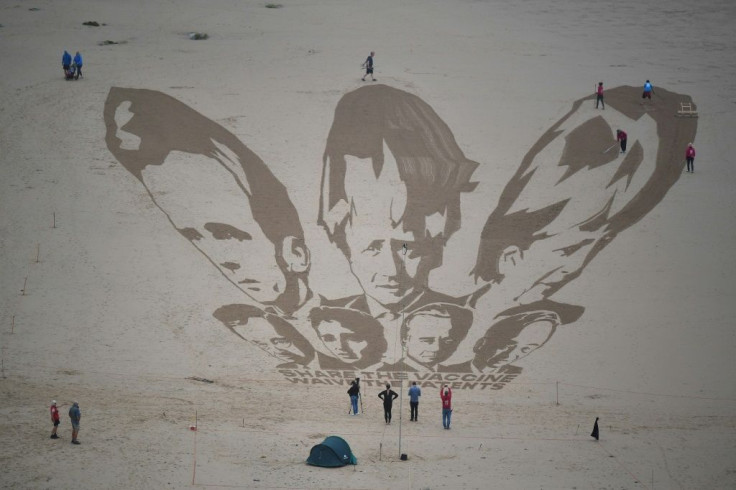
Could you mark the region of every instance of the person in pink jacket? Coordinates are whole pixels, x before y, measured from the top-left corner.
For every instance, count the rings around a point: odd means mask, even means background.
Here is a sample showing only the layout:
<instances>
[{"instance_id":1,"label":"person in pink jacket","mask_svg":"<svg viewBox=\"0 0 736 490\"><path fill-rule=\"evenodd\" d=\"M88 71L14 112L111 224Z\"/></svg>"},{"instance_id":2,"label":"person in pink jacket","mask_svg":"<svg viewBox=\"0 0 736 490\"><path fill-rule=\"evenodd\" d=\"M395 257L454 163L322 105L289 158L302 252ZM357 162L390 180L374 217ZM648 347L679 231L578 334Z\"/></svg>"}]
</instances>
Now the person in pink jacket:
<instances>
[{"instance_id":1,"label":"person in pink jacket","mask_svg":"<svg viewBox=\"0 0 736 490\"><path fill-rule=\"evenodd\" d=\"M696 153L695 149L692 143L689 143L685 154L687 165L687 172L694 173L694 160Z\"/></svg>"},{"instance_id":2,"label":"person in pink jacket","mask_svg":"<svg viewBox=\"0 0 736 490\"><path fill-rule=\"evenodd\" d=\"M442 402L442 417L443 425L444 429L450 429L450 425L452 410L452 405L451 401L452 397L452 392L450 387L446 384L440 391L440 395Z\"/></svg>"}]
</instances>

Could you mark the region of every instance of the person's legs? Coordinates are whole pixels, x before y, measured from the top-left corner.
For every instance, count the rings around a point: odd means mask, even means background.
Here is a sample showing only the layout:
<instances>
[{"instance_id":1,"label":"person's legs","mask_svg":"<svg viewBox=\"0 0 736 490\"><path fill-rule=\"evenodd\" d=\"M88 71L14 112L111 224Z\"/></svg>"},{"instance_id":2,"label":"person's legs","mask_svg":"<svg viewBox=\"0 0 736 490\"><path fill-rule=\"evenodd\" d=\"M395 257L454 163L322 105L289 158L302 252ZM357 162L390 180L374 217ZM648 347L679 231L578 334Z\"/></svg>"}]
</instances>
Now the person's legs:
<instances>
[{"instance_id":1,"label":"person's legs","mask_svg":"<svg viewBox=\"0 0 736 490\"><path fill-rule=\"evenodd\" d=\"M388 407L384 405L384 413L385 423L389 423L390 416L390 412Z\"/></svg>"},{"instance_id":2,"label":"person's legs","mask_svg":"<svg viewBox=\"0 0 736 490\"><path fill-rule=\"evenodd\" d=\"M58 421L55 421L54 424L51 436L51 438L56 439L60 437L57 435L57 431L59 423Z\"/></svg>"},{"instance_id":3,"label":"person's legs","mask_svg":"<svg viewBox=\"0 0 736 490\"><path fill-rule=\"evenodd\" d=\"M450 429L451 419L452 409L450 409L448 410L447 421L447 429Z\"/></svg>"},{"instance_id":4,"label":"person's legs","mask_svg":"<svg viewBox=\"0 0 736 490\"><path fill-rule=\"evenodd\" d=\"M353 414L353 415L357 415L358 411L358 397L354 395L351 395L350 397L352 406Z\"/></svg>"},{"instance_id":5,"label":"person's legs","mask_svg":"<svg viewBox=\"0 0 736 490\"><path fill-rule=\"evenodd\" d=\"M447 424L447 417L448 411L447 409L443 409L442 412L442 418L443 428L447 429L448 425Z\"/></svg>"},{"instance_id":6,"label":"person's legs","mask_svg":"<svg viewBox=\"0 0 736 490\"><path fill-rule=\"evenodd\" d=\"M387 422L390 423L391 423L392 413L392 407L388 407L387 410Z\"/></svg>"},{"instance_id":7,"label":"person's legs","mask_svg":"<svg viewBox=\"0 0 736 490\"><path fill-rule=\"evenodd\" d=\"M693 172L693 166L694 168L693 162L694 164L694 159L692 158L687 158L687 171L689 172Z\"/></svg>"}]
</instances>

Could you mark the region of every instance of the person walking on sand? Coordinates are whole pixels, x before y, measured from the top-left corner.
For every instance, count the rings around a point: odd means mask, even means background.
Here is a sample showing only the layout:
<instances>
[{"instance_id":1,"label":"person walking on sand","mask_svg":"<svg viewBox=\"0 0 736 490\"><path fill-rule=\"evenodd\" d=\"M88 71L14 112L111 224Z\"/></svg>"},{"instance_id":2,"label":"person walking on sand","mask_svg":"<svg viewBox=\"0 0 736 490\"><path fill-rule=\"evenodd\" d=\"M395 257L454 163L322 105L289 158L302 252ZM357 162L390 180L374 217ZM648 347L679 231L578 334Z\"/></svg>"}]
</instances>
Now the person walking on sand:
<instances>
[{"instance_id":1,"label":"person walking on sand","mask_svg":"<svg viewBox=\"0 0 736 490\"><path fill-rule=\"evenodd\" d=\"M52 439L59 439L59 436L57 434L57 429L60 423L60 419L59 412L57 406L57 402L53 399L50 409L50 415L53 426L52 433L50 437Z\"/></svg>"},{"instance_id":2,"label":"person walking on sand","mask_svg":"<svg viewBox=\"0 0 736 490\"><path fill-rule=\"evenodd\" d=\"M375 52L371 51L365 62L361 65L366 71L365 75L362 77L362 81L365 81L365 76L371 75L372 81L376 81L373 75L373 57L375 56Z\"/></svg>"},{"instance_id":3,"label":"person walking on sand","mask_svg":"<svg viewBox=\"0 0 736 490\"><path fill-rule=\"evenodd\" d=\"M70 54L65 50L62 57L62 65L65 76L70 69L72 61L72 58Z\"/></svg>"},{"instance_id":4,"label":"person walking on sand","mask_svg":"<svg viewBox=\"0 0 736 490\"><path fill-rule=\"evenodd\" d=\"M626 153L627 139L627 133L622 130L618 129L617 130L616 132L617 136L617 141L620 142L621 153L623 154Z\"/></svg>"},{"instance_id":5,"label":"person walking on sand","mask_svg":"<svg viewBox=\"0 0 736 490\"><path fill-rule=\"evenodd\" d=\"M643 88L642 98L646 98L651 100L653 92L653 87L650 81L651 80L646 80L646 81Z\"/></svg>"},{"instance_id":6,"label":"person walking on sand","mask_svg":"<svg viewBox=\"0 0 736 490\"><path fill-rule=\"evenodd\" d=\"M694 173L694 160L696 153L695 149L692 143L689 143L685 154L687 165L687 172Z\"/></svg>"},{"instance_id":7,"label":"person walking on sand","mask_svg":"<svg viewBox=\"0 0 736 490\"><path fill-rule=\"evenodd\" d=\"M387 383L386 386L386 390L379 393L377 396L383 400L384 414L386 424L390 424L392 416L392 404L394 399L398 398L398 394L391 389L391 385Z\"/></svg>"},{"instance_id":8,"label":"person walking on sand","mask_svg":"<svg viewBox=\"0 0 736 490\"><path fill-rule=\"evenodd\" d=\"M599 104L600 103L604 111L605 107L603 92L603 81L599 82L596 88L596 109L598 108Z\"/></svg>"},{"instance_id":9,"label":"person walking on sand","mask_svg":"<svg viewBox=\"0 0 736 490\"><path fill-rule=\"evenodd\" d=\"M76 70L75 79L79 79L81 77L83 78L82 74L82 70L83 60L81 54L77 51L73 59L73 63L76 67Z\"/></svg>"},{"instance_id":10,"label":"person walking on sand","mask_svg":"<svg viewBox=\"0 0 736 490\"><path fill-rule=\"evenodd\" d=\"M444 429L450 429L451 416L452 412L452 392L450 387L446 383L442 389L441 387L440 395L442 402L442 417L443 425Z\"/></svg>"},{"instance_id":11,"label":"person walking on sand","mask_svg":"<svg viewBox=\"0 0 736 490\"><path fill-rule=\"evenodd\" d=\"M72 428L72 444L80 444L77 438L78 438L79 426L80 426L81 412L78 402L75 400L69 410L69 416L71 420Z\"/></svg>"},{"instance_id":12,"label":"person walking on sand","mask_svg":"<svg viewBox=\"0 0 736 490\"><path fill-rule=\"evenodd\" d=\"M418 408L419 398L421 395L421 389L417 385L416 381L414 381L408 391L409 396L410 400L410 421L418 421Z\"/></svg>"},{"instance_id":13,"label":"person walking on sand","mask_svg":"<svg viewBox=\"0 0 736 490\"><path fill-rule=\"evenodd\" d=\"M352 408L352 415L358 415L358 406L359 388L357 380L352 380L350 388L346 391L350 397L351 404Z\"/></svg>"}]
</instances>

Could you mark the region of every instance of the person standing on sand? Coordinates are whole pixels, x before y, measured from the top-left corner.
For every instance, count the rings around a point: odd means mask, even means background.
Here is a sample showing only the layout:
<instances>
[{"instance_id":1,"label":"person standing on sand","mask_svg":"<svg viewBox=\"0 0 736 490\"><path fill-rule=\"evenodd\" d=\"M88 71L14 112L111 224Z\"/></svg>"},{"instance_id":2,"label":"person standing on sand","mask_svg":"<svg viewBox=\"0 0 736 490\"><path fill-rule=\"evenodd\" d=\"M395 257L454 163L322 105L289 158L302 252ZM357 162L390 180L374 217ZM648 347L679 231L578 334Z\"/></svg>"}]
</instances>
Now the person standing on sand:
<instances>
[{"instance_id":1,"label":"person standing on sand","mask_svg":"<svg viewBox=\"0 0 736 490\"><path fill-rule=\"evenodd\" d=\"M452 392L450 387L446 383L442 389L441 387L440 395L442 402L442 417L443 425L444 429L450 429L451 416L452 412L452 405L451 401L452 397Z\"/></svg>"},{"instance_id":2,"label":"person standing on sand","mask_svg":"<svg viewBox=\"0 0 736 490\"><path fill-rule=\"evenodd\" d=\"M361 66L365 68L366 72L364 76L362 77L362 81L365 81L365 77L369 75L370 74L373 82L377 80L373 77L373 57L375 56L375 52L371 51L370 54L365 61Z\"/></svg>"},{"instance_id":3,"label":"person standing on sand","mask_svg":"<svg viewBox=\"0 0 736 490\"><path fill-rule=\"evenodd\" d=\"M653 92L653 87L650 81L651 80L646 80L646 81L643 88L642 98L647 98L651 100Z\"/></svg>"},{"instance_id":4,"label":"person standing on sand","mask_svg":"<svg viewBox=\"0 0 736 490\"><path fill-rule=\"evenodd\" d=\"M81 77L83 78L82 74L82 70L83 60L81 55L78 50L73 58L73 62L76 67L76 70L75 79L77 79Z\"/></svg>"},{"instance_id":5,"label":"person standing on sand","mask_svg":"<svg viewBox=\"0 0 736 490\"><path fill-rule=\"evenodd\" d=\"M379 393L377 396L383 400L385 423L390 424L392 416L392 406L393 400L397 398L398 394L391 389L391 385L387 383L386 386L386 390Z\"/></svg>"},{"instance_id":6,"label":"person standing on sand","mask_svg":"<svg viewBox=\"0 0 736 490\"><path fill-rule=\"evenodd\" d=\"M687 172L694 173L694 160L696 153L695 149L692 143L689 143L686 152Z\"/></svg>"},{"instance_id":7,"label":"person standing on sand","mask_svg":"<svg viewBox=\"0 0 736 490\"><path fill-rule=\"evenodd\" d=\"M72 426L72 444L81 444L77 439L78 435L81 416L81 411L77 401L74 401L69 411L69 416L71 420Z\"/></svg>"},{"instance_id":8,"label":"person standing on sand","mask_svg":"<svg viewBox=\"0 0 736 490\"><path fill-rule=\"evenodd\" d=\"M359 388L357 380L352 380L350 388L346 391L350 397L353 415L358 415L358 406Z\"/></svg>"},{"instance_id":9,"label":"person standing on sand","mask_svg":"<svg viewBox=\"0 0 736 490\"><path fill-rule=\"evenodd\" d=\"M627 133L619 129L618 128L616 132L617 136L617 140L620 142L621 152L622 153L626 153L627 139Z\"/></svg>"},{"instance_id":10,"label":"person standing on sand","mask_svg":"<svg viewBox=\"0 0 736 490\"><path fill-rule=\"evenodd\" d=\"M601 106L602 104L602 109L605 109L605 106L603 94L603 83L602 81L598 83L596 90L596 110L598 107L600 102Z\"/></svg>"},{"instance_id":11,"label":"person standing on sand","mask_svg":"<svg viewBox=\"0 0 736 490\"><path fill-rule=\"evenodd\" d=\"M53 424L53 428L52 433L50 437L52 439L58 439L59 437L57 434L57 429L60 423L59 410L58 412L57 404L55 400L53 400L50 409L50 414L51 420Z\"/></svg>"},{"instance_id":12,"label":"person standing on sand","mask_svg":"<svg viewBox=\"0 0 736 490\"><path fill-rule=\"evenodd\" d=\"M418 421L418 408L419 398L421 395L421 389L417 385L416 381L414 381L408 391L410 399L410 421Z\"/></svg>"},{"instance_id":13,"label":"person standing on sand","mask_svg":"<svg viewBox=\"0 0 736 490\"><path fill-rule=\"evenodd\" d=\"M65 50L62 57L62 62L63 70L65 74L66 75L70 68L72 62L72 58L70 54Z\"/></svg>"}]
</instances>

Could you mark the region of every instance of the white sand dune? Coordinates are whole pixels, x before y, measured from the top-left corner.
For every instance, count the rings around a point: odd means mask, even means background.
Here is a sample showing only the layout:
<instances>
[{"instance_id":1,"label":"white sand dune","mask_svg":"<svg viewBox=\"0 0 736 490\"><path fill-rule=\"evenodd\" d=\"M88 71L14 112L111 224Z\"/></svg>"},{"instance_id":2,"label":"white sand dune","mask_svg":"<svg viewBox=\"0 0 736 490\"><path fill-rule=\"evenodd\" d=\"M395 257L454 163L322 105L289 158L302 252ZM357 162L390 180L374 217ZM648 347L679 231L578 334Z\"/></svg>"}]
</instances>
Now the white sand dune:
<instances>
[{"instance_id":1,"label":"white sand dune","mask_svg":"<svg viewBox=\"0 0 736 490\"><path fill-rule=\"evenodd\" d=\"M0 337L3 373L0 382L0 487L13 488L523 488L736 488L736 337L734 333L735 214L736 40L733 35L736 6L724 1L646 3L631 1L382 1L282 2L282 9L236 0L162 2L25 0L0 4L0 52L7 65L0 80ZM362 293L344 258L317 223L323 152L340 98L362 86L360 64L373 49L378 83L416 95L441 116L467 159L480 163L472 178L479 186L462 197L462 226L448 242L443 264L430 278L435 290L466 294L484 223L530 147L602 79L608 88L654 82L656 111L658 87L692 97L698 108L695 173L683 173L654 210L623 231L551 300L586 309L577 322L560 326L545 346L517 363L523 372L501 389L456 389L452 431L441 430L438 390L424 387L418 423L408 422L408 399L404 398L402 422L395 404L393 424L383 423L377 385L363 387L364 415L349 418L345 385L291 383L276 367L280 362L227 330L212 314L222 305L243 302L243 294L176 231L142 186L108 149L103 111L111 87L150 89L167 94L230 132L261 158L289 193L311 252L310 287L328 299ZM332 433L346 438L359 460L356 468L322 469L305 465L310 447ZM84 79L64 81L59 60L64 49L84 54ZM76 399L82 408L81 446L71 446L67 408ZM59 441L49 440L48 404L58 399L62 416ZM595 417L600 417L601 441L589 437ZM580 198L595 200L599 188L580 188ZM192 31L209 33L207 41L188 40ZM82 25L88 19L107 24L96 28Z\"/></svg>"}]
</instances>

